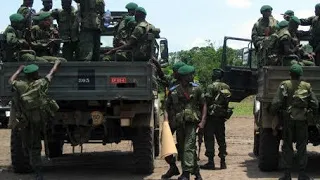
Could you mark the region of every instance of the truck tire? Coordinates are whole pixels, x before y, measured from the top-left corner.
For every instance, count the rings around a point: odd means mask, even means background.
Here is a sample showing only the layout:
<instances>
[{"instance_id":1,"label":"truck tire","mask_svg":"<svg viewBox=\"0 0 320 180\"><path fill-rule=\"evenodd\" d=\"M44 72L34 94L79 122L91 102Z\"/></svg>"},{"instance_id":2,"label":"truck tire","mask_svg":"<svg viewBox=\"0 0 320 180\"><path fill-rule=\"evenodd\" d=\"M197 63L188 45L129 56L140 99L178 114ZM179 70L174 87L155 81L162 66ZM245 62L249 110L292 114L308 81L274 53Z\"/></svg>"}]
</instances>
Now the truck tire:
<instances>
[{"instance_id":1,"label":"truck tire","mask_svg":"<svg viewBox=\"0 0 320 180\"><path fill-rule=\"evenodd\" d=\"M53 158L62 156L63 152L63 141L59 140L54 140L56 141L48 142L49 154L49 158Z\"/></svg>"},{"instance_id":2,"label":"truck tire","mask_svg":"<svg viewBox=\"0 0 320 180\"><path fill-rule=\"evenodd\" d=\"M134 159L134 172L138 174L149 174L153 173L154 169L154 146L153 148L154 142L154 132L153 128L149 127L140 127L136 129L136 134L133 140L133 145L134 153L133 151Z\"/></svg>"},{"instance_id":3,"label":"truck tire","mask_svg":"<svg viewBox=\"0 0 320 180\"><path fill-rule=\"evenodd\" d=\"M22 145L22 141L21 137L20 132L17 128L14 128L11 132L11 158L13 170L16 173L30 173L32 172L32 168L30 164L29 157L29 155L24 153L28 151L26 150L24 150Z\"/></svg>"},{"instance_id":4,"label":"truck tire","mask_svg":"<svg viewBox=\"0 0 320 180\"><path fill-rule=\"evenodd\" d=\"M254 132L254 143L253 147L254 145L253 150L253 154L257 157L259 157L259 153L260 139L260 134L256 134L256 132Z\"/></svg>"},{"instance_id":5,"label":"truck tire","mask_svg":"<svg viewBox=\"0 0 320 180\"><path fill-rule=\"evenodd\" d=\"M261 171L267 172L274 171L278 169L279 161L279 147L280 141L278 137L273 135L272 133L272 129L270 128L265 128L260 130L260 137L259 156L259 161L258 166Z\"/></svg>"}]
</instances>

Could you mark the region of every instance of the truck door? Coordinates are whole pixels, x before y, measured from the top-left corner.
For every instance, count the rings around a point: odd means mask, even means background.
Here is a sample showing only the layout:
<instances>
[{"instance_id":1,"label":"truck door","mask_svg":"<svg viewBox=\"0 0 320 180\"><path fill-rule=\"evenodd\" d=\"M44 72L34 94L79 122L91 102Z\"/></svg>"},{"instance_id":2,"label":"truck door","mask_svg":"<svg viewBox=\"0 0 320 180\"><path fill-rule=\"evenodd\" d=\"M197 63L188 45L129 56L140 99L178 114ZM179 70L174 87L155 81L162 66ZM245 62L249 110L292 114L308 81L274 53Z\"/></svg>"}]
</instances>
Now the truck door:
<instances>
[{"instance_id":1,"label":"truck door","mask_svg":"<svg viewBox=\"0 0 320 180\"><path fill-rule=\"evenodd\" d=\"M257 93L257 60L255 54L255 52L250 39L246 39L231 37L225 37L224 41L222 57L221 67L224 71L224 76L223 81L229 85L231 89L232 94L231 101L235 102L239 102L248 96L253 95Z\"/></svg>"}]
</instances>

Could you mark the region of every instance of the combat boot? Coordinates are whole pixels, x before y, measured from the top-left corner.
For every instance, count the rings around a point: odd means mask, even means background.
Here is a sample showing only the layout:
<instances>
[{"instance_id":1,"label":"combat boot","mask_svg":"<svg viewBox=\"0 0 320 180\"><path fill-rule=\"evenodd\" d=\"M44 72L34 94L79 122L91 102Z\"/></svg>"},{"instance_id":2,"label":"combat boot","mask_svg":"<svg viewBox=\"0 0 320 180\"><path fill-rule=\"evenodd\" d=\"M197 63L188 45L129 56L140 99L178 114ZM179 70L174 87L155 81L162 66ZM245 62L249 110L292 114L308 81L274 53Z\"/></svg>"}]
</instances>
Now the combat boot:
<instances>
[{"instance_id":1,"label":"combat boot","mask_svg":"<svg viewBox=\"0 0 320 180\"><path fill-rule=\"evenodd\" d=\"M200 166L201 169L211 170L215 170L215 164L213 160L209 160L208 163L205 164Z\"/></svg>"},{"instance_id":2,"label":"combat boot","mask_svg":"<svg viewBox=\"0 0 320 180\"><path fill-rule=\"evenodd\" d=\"M284 177L283 175L280 179L279 177L279 180L292 180L290 172L285 172Z\"/></svg>"},{"instance_id":3,"label":"combat boot","mask_svg":"<svg viewBox=\"0 0 320 180\"><path fill-rule=\"evenodd\" d=\"M161 178L164 179L168 179L172 177L173 176L179 175L180 173L178 167L177 168L176 164L171 164L169 170L164 174L163 174Z\"/></svg>"},{"instance_id":4,"label":"combat boot","mask_svg":"<svg viewBox=\"0 0 320 180\"><path fill-rule=\"evenodd\" d=\"M227 169L227 166L224 158L221 158L220 165L220 169Z\"/></svg>"},{"instance_id":5,"label":"combat boot","mask_svg":"<svg viewBox=\"0 0 320 180\"><path fill-rule=\"evenodd\" d=\"M199 171L195 173L195 180L203 180L201 175L200 172L201 171Z\"/></svg>"},{"instance_id":6,"label":"combat boot","mask_svg":"<svg viewBox=\"0 0 320 180\"><path fill-rule=\"evenodd\" d=\"M313 180L313 178L311 178L304 173L305 172L300 172L298 178L298 180Z\"/></svg>"},{"instance_id":7,"label":"combat boot","mask_svg":"<svg viewBox=\"0 0 320 180\"><path fill-rule=\"evenodd\" d=\"M177 179L180 180L190 180L190 173L188 172L183 172L182 175Z\"/></svg>"}]
</instances>

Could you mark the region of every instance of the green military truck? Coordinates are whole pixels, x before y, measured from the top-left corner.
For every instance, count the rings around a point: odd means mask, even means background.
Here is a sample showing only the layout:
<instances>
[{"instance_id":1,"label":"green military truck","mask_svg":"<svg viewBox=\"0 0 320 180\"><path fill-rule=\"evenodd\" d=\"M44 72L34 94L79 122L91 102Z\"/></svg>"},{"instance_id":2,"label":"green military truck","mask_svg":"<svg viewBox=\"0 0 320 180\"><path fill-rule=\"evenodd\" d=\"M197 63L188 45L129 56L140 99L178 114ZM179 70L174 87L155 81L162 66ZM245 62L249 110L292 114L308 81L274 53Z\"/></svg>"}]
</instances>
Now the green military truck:
<instances>
[{"instance_id":1,"label":"green military truck","mask_svg":"<svg viewBox=\"0 0 320 180\"><path fill-rule=\"evenodd\" d=\"M277 129L277 135L273 135L272 124L272 119L267 109L275 94L280 83L285 80L290 79L289 72L289 67L281 66L265 66L261 68L257 68L257 61L252 43L250 39L237 38L233 37L225 37L224 41L222 62L221 67L225 72L224 79L223 81L230 85L232 93L232 102L240 102L247 97L254 94L254 103L253 107L254 121L254 128L253 132L254 138L254 143L253 152L259 159L258 167L262 171L272 171L281 168L279 152L279 146L281 138L281 127ZM320 67L303 67L304 71L302 79L310 83L311 83L314 92L320 99ZM312 122L309 122L309 143L316 145L320 145L320 136L319 131L316 125L316 121ZM236 54L231 53L229 44L234 45L234 48L238 50ZM309 37L305 36L302 40L307 41Z\"/></svg>"},{"instance_id":2,"label":"green military truck","mask_svg":"<svg viewBox=\"0 0 320 180\"><path fill-rule=\"evenodd\" d=\"M127 61L118 61L115 59L111 61L82 62L76 61L62 63L49 88L49 95L56 100L60 107L59 111L54 118L49 122L43 135L47 139L46 143L49 151L49 158L60 157L63 153L63 145L67 143L76 146L86 143L100 143L104 145L111 143L119 143L124 140L129 140L133 142L134 170L138 173L152 173L154 169L154 158L159 155L159 116L158 85L155 79L155 69L152 63L133 58ZM0 66L0 97L2 105L7 105L12 97L11 87L8 83L9 78L21 64L28 64L25 62L13 62L5 57L5 51L2 51L2 60ZM18 173L28 172L30 168L29 157L25 155L22 147L20 134L17 128L13 128L11 135L11 151L12 163L14 171ZM155 38L154 34L149 32L146 37L150 44L150 51L149 55L157 57L160 63L166 63L168 59L168 53L167 40L164 38L158 38L159 46L155 46ZM51 70L52 64L46 63L36 63L40 66L39 73L42 77ZM114 26L110 25L103 33L101 39L104 40L108 39L112 41ZM119 20L125 12L111 12L113 24ZM1 50L5 50L6 47L5 40L2 35L1 42ZM101 46L101 59L105 51L111 48ZM162 47L160 52L158 47Z\"/></svg>"}]
</instances>

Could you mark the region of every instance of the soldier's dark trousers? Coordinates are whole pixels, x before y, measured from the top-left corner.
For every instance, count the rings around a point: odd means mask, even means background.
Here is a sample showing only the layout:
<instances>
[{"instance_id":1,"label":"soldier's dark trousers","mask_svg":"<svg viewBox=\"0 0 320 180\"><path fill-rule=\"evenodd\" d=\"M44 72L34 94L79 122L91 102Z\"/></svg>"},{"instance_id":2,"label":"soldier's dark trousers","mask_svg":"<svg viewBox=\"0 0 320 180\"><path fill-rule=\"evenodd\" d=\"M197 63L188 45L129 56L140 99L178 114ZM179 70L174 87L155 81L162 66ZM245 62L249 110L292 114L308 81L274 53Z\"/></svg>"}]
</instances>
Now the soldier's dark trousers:
<instances>
[{"instance_id":1,"label":"soldier's dark trousers","mask_svg":"<svg viewBox=\"0 0 320 180\"><path fill-rule=\"evenodd\" d=\"M222 159L225 159L226 155L227 155L226 150L225 130L225 120L226 119L209 116L208 115L204 131L204 138L206 150L205 154L208 158L209 160L213 160L213 159L215 155L215 137L217 141L217 142L219 146L219 152L218 156Z\"/></svg>"},{"instance_id":2,"label":"soldier's dark trousers","mask_svg":"<svg viewBox=\"0 0 320 180\"><path fill-rule=\"evenodd\" d=\"M79 57L79 49L78 44L80 43L76 42L65 42L63 45L62 51L63 57L64 58L68 61L77 61Z\"/></svg>"},{"instance_id":3,"label":"soldier's dark trousers","mask_svg":"<svg viewBox=\"0 0 320 180\"><path fill-rule=\"evenodd\" d=\"M293 141L296 140L297 157L299 165L299 168L300 172L304 172L307 164L307 155L306 150L307 152L308 134L308 125L307 121L302 121L286 120L284 121L283 136L283 144L282 149L284 162L284 166L286 171L291 171L293 162L293 156L294 152L293 147Z\"/></svg>"},{"instance_id":4,"label":"soldier's dark trousers","mask_svg":"<svg viewBox=\"0 0 320 180\"><path fill-rule=\"evenodd\" d=\"M99 61L100 57L100 37L101 33L100 30L94 30L82 29L80 33L79 39L80 39L79 45L80 55L79 60L82 61Z\"/></svg>"}]
</instances>

